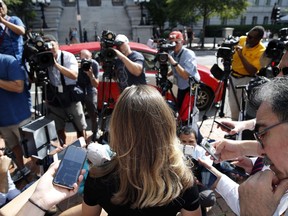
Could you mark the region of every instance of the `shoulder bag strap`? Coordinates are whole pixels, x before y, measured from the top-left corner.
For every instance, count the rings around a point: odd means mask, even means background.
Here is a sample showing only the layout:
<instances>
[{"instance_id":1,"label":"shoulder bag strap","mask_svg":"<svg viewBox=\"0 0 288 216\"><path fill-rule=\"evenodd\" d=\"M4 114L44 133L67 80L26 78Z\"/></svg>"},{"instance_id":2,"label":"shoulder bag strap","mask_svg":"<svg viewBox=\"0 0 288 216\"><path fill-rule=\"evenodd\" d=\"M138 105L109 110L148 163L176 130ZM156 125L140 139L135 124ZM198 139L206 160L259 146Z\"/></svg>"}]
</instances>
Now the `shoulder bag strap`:
<instances>
[{"instance_id":1,"label":"shoulder bag strap","mask_svg":"<svg viewBox=\"0 0 288 216\"><path fill-rule=\"evenodd\" d=\"M63 87L66 86L64 75L60 72L61 79L61 83ZM61 57L60 55L61 61L61 65L64 66L64 55L62 51L61 52Z\"/></svg>"}]
</instances>

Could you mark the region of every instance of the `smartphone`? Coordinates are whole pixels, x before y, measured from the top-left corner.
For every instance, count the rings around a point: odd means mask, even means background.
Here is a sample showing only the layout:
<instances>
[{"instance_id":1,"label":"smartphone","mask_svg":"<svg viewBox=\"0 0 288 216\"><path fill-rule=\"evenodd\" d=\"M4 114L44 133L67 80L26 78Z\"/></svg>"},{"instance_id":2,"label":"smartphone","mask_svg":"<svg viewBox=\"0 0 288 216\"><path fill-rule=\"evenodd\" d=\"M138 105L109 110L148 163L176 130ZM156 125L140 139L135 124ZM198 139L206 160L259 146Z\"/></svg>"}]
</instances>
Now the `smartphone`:
<instances>
[{"instance_id":1,"label":"smartphone","mask_svg":"<svg viewBox=\"0 0 288 216\"><path fill-rule=\"evenodd\" d=\"M85 141L84 137L81 137L77 139L77 140L70 144L71 145L78 147L86 146L84 145L86 144ZM63 150L57 153L58 160L62 160L66 151L67 148L64 148Z\"/></svg>"},{"instance_id":2,"label":"smartphone","mask_svg":"<svg viewBox=\"0 0 288 216\"><path fill-rule=\"evenodd\" d=\"M204 167L202 167L201 174L201 183L205 186L210 189L217 179L217 177L213 172L208 169Z\"/></svg>"},{"instance_id":3,"label":"smartphone","mask_svg":"<svg viewBox=\"0 0 288 216\"><path fill-rule=\"evenodd\" d=\"M216 154L215 155L216 150L208 141L206 138L203 138L201 143L200 144L215 160L219 160L219 159Z\"/></svg>"},{"instance_id":4,"label":"smartphone","mask_svg":"<svg viewBox=\"0 0 288 216\"><path fill-rule=\"evenodd\" d=\"M228 130L229 131L230 131L234 128L231 128L226 125L215 120L214 121L215 123Z\"/></svg>"},{"instance_id":5,"label":"smartphone","mask_svg":"<svg viewBox=\"0 0 288 216\"><path fill-rule=\"evenodd\" d=\"M81 147L78 147L73 145L69 145L66 149L65 153L62 160L61 161L55 176L53 180L53 184L62 187L70 189L73 189L73 184L77 182L82 169L87 157L87 150Z\"/></svg>"}]
</instances>

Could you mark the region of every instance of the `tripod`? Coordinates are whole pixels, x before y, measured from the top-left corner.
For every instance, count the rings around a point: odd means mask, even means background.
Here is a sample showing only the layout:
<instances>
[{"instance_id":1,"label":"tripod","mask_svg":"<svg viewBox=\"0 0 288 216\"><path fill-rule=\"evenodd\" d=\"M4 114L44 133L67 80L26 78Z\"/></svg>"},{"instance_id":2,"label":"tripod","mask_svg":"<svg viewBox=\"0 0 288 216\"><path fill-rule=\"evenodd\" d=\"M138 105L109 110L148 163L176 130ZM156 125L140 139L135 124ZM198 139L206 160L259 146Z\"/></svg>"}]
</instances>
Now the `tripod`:
<instances>
[{"instance_id":1,"label":"tripod","mask_svg":"<svg viewBox=\"0 0 288 216\"><path fill-rule=\"evenodd\" d=\"M196 123L198 123L196 122L194 117L196 116L197 112L196 113L197 107L196 109L198 94L198 90L200 83L200 82L193 77L191 76L189 76L189 95L188 115L187 117L189 119L186 121L188 121L187 125L190 125L191 117L192 119L192 125ZM192 117L191 114L191 107L192 97L194 94L194 100L192 112ZM193 95L193 91L194 89L194 93Z\"/></svg>"},{"instance_id":2,"label":"tripod","mask_svg":"<svg viewBox=\"0 0 288 216\"><path fill-rule=\"evenodd\" d=\"M108 129L108 125L111 113L113 108L110 106L114 103L114 99L112 96L112 81L114 69L114 63L109 61L105 62L103 66L104 72L102 78L102 84L103 82L102 89L102 102L101 111L99 114L99 118L98 123L99 121L100 130L104 132L99 141L100 143L103 141L108 142L108 136L107 138ZM92 141L96 141L97 139L97 133L98 129L97 127L97 131L93 133ZM106 101L107 93L108 91L108 97ZM106 80L108 77L108 81Z\"/></svg>"},{"instance_id":3,"label":"tripod","mask_svg":"<svg viewBox=\"0 0 288 216\"><path fill-rule=\"evenodd\" d=\"M214 64L210 70L214 77L219 80L219 82L214 95L213 101L205 112L203 116L201 124L199 127L200 128L205 120L207 119L207 114L212 108L212 107L216 105L217 101L215 100L217 99L219 94L222 93L221 98L221 102L220 104L215 111L213 123L211 130L213 127L214 121L219 110L220 108L219 117L224 117L224 110L226 94L227 84L228 86L228 81L229 79L229 84L233 82L230 82L231 65L232 59L230 58L223 58L223 70L217 65L219 64Z\"/></svg>"},{"instance_id":4,"label":"tripod","mask_svg":"<svg viewBox=\"0 0 288 216\"><path fill-rule=\"evenodd\" d=\"M175 116L178 110L177 101L175 96L172 90L173 85L171 81L167 78L168 68L168 64L166 63L160 63L160 67L159 69L156 65L155 68L158 72L156 75L156 85L160 88L161 92L161 94L166 100L170 107L175 113ZM168 90L172 97L172 101L174 102L174 106L171 104L167 96Z\"/></svg>"}]
</instances>

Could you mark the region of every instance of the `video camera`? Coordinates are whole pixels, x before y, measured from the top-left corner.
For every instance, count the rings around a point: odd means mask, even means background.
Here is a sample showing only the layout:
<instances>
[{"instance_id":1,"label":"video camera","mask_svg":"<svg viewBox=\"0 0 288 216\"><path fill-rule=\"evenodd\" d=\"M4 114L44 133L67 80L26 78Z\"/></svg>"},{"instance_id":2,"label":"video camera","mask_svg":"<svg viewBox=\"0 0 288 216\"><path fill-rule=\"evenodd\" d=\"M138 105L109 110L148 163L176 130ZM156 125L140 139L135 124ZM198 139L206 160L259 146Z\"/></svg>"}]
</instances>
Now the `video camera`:
<instances>
[{"instance_id":1,"label":"video camera","mask_svg":"<svg viewBox=\"0 0 288 216\"><path fill-rule=\"evenodd\" d=\"M261 68L258 73L258 76L263 76L268 78L272 78L277 76L279 74L280 70L278 66L284 53L285 53L285 50L288 50L287 43L288 42L284 41L280 38L278 41L278 39L274 39L270 40L268 44L264 53L264 57L268 58L269 60L265 66L266 67Z\"/></svg>"},{"instance_id":2,"label":"video camera","mask_svg":"<svg viewBox=\"0 0 288 216\"><path fill-rule=\"evenodd\" d=\"M34 78L34 73L36 73L37 80L43 81L43 80L47 78L47 74L46 69L49 67L54 65L54 57L52 51L51 53L52 46L51 42L45 42L41 36L39 34L35 33L30 33L26 35L28 39L27 39L24 44L24 48L22 58L23 63L28 63L30 67L30 71L28 73L30 77L30 78Z\"/></svg>"},{"instance_id":3,"label":"video camera","mask_svg":"<svg viewBox=\"0 0 288 216\"><path fill-rule=\"evenodd\" d=\"M171 43L170 43L165 39L157 39L152 42L157 43L157 47L158 51L155 58L155 63L159 63L158 73L156 75L156 83L162 90L162 95L164 96L169 89L172 89L173 84L171 82L167 77L168 71L168 52L172 50L173 50L176 45L175 42Z\"/></svg>"},{"instance_id":4,"label":"video camera","mask_svg":"<svg viewBox=\"0 0 288 216\"><path fill-rule=\"evenodd\" d=\"M116 36L113 32L108 30L104 30L102 33L101 40L100 38L101 46L100 57L101 61L106 62L112 62L115 60L116 54L114 50L112 49L115 45L116 46L115 40Z\"/></svg>"},{"instance_id":5,"label":"video camera","mask_svg":"<svg viewBox=\"0 0 288 216\"><path fill-rule=\"evenodd\" d=\"M116 53L113 49L113 47L117 45L115 41L116 35L116 34L109 30L104 30L103 29L102 34L100 41L100 44L101 48L99 58L100 62L102 62L102 67L104 71L104 72L103 76L108 77L111 79L114 75L115 62L116 58Z\"/></svg>"},{"instance_id":6,"label":"video camera","mask_svg":"<svg viewBox=\"0 0 288 216\"><path fill-rule=\"evenodd\" d=\"M219 48L217 52L217 58L223 58L225 60L231 60L234 53L234 46L238 44L239 42L239 37L236 37L236 38L230 35L222 42L222 43Z\"/></svg>"},{"instance_id":7,"label":"video camera","mask_svg":"<svg viewBox=\"0 0 288 216\"><path fill-rule=\"evenodd\" d=\"M175 42L171 43L170 43L165 39L156 39L152 41L157 44L158 53L157 53L156 57L156 61L157 61L161 64L167 64L168 60L168 56L167 52L173 50L176 45Z\"/></svg>"}]
</instances>

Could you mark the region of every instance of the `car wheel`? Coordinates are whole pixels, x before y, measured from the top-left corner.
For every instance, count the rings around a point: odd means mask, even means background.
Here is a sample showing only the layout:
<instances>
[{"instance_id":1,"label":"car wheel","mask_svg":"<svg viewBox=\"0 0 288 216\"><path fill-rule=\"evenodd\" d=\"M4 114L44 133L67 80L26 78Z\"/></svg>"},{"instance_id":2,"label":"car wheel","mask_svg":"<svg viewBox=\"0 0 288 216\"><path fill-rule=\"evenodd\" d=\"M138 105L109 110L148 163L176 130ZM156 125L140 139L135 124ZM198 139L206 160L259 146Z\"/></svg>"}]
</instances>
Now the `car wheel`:
<instances>
[{"instance_id":1,"label":"car wheel","mask_svg":"<svg viewBox=\"0 0 288 216\"><path fill-rule=\"evenodd\" d=\"M201 85L198 92L197 104L197 108L201 111L208 109L214 97L214 93L213 92L210 88L205 85Z\"/></svg>"}]
</instances>

